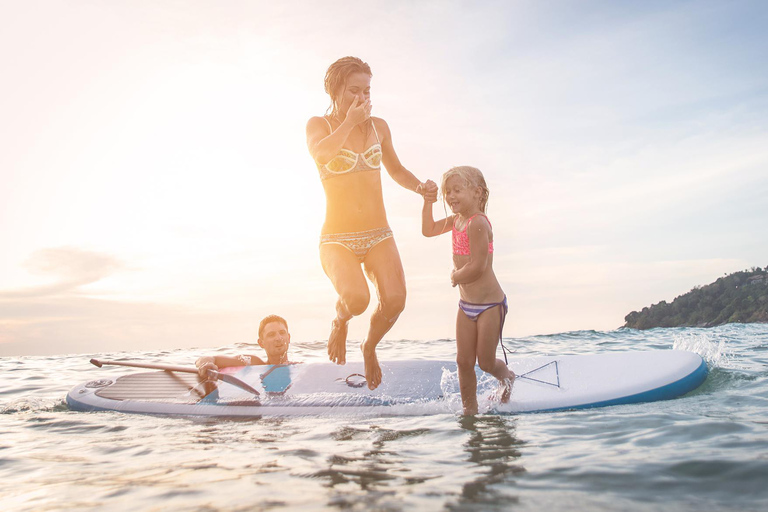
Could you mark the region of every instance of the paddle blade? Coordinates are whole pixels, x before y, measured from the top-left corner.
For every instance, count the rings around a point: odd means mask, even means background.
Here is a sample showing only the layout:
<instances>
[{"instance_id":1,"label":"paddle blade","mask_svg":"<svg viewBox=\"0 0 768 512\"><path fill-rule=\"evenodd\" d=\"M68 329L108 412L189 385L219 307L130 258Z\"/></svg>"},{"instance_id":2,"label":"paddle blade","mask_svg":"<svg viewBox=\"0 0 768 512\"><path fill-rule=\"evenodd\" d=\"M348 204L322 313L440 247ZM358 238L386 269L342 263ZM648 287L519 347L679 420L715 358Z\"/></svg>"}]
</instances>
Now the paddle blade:
<instances>
[{"instance_id":1,"label":"paddle blade","mask_svg":"<svg viewBox=\"0 0 768 512\"><path fill-rule=\"evenodd\" d=\"M231 375L222 373L216 372L212 370L208 370L208 374L213 378L226 382L229 384L244 390L258 397L260 396L260 392L245 382Z\"/></svg>"}]
</instances>

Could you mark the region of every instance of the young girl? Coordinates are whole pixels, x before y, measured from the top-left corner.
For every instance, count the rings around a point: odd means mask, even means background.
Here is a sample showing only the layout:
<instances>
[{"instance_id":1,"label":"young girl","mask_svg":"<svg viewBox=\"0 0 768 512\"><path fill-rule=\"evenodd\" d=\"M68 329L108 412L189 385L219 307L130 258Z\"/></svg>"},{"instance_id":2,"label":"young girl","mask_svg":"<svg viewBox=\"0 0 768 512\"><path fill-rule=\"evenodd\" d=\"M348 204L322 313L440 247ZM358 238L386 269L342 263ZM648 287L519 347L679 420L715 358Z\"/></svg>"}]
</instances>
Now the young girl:
<instances>
[{"instance_id":1,"label":"young girl","mask_svg":"<svg viewBox=\"0 0 768 512\"><path fill-rule=\"evenodd\" d=\"M491 225L485 214L489 194L489 190L481 172L474 167L462 166L453 168L443 175L441 189L444 200L454 214L437 222L433 219L432 204L437 201L425 197L422 216L422 233L429 238L452 230L454 269L451 274L451 286L459 286L460 297L456 328L458 374L464 414L469 415L476 414L478 410L475 362L484 371L490 373L499 380L498 396L501 402L508 403L515 376L500 359L495 357L508 307L506 297L501 288L492 269L493 251L493 237Z\"/></svg>"}]
</instances>

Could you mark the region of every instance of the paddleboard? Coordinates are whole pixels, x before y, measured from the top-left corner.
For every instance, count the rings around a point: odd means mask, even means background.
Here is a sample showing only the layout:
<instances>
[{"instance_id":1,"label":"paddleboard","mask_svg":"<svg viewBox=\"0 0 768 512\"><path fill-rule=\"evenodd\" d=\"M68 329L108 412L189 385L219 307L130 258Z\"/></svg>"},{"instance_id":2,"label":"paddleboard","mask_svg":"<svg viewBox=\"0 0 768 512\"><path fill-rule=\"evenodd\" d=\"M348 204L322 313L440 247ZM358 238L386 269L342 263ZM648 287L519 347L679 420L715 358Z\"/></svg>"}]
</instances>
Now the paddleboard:
<instances>
[{"instance_id":1,"label":"paddleboard","mask_svg":"<svg viewBox=\"0 0 768 512\"><path fill-rule=\"evenodd\" d=\"M68 393L67 402L72 411L118 411L128 413L219 417L253 417L283 415L315 415L331 413L364 413L385 415L445 413L460 410L456 362L450 361L408 360L382 362L383 382L376 390L368 390L363 375L363 362L351 363L341 366L329 363L248 366L225 370L260 391L259 398L225 382L201 382L197 375L163 371L136 373L115 378L101 378L77 385ZM509 404L493 402L491 412L504 414L579 409L672 399L694 390L707 378L707 365L700 355L691 352L674 350L637 352L613 352L590 355L546 356L511 358L508 365L517 375ZM492 395L497 387L497 380L476 368L479 379L478 392L480 397Z\"/></svg>"}]
</instances>

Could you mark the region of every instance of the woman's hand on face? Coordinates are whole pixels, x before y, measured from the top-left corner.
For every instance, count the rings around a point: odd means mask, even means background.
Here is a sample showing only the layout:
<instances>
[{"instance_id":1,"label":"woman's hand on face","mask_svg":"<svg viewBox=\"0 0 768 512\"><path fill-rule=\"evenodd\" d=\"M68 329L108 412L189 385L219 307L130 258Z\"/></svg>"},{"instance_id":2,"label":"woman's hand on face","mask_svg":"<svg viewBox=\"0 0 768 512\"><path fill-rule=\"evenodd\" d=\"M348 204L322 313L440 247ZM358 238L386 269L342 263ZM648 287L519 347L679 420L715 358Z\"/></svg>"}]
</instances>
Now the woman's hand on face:
<instances>
[{"instance_id":1,"label":"woman's hand on face","mask_svg":"<svg viewBox=\"0 0 768 512\"><path fill-rule=\"evenodd\" d=\"M346 118L355 125L362 123L370 119L372 106L369 98L364 103L360 104L358 103L358 99L356 96L347 112Z\"/></svg>"}]
</instances>

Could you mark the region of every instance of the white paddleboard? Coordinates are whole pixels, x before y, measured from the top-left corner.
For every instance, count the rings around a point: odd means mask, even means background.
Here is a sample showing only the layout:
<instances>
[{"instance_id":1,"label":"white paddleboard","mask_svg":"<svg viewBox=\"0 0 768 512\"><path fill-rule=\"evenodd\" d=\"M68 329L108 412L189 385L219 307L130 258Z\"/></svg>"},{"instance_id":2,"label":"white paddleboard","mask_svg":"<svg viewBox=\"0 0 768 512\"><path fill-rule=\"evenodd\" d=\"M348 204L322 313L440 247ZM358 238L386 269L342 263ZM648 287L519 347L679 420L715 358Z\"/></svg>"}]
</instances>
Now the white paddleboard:
<instances>
[{"instance_id":1,"label":"white paddleboard","mask_svg":"<svg viewBox=\"0 0 768 512\"><path fill-rule=\"evenodd\" d=\"M383 382L376 390L369 390L364 383L362 361L341 366L330 363L250 366L230 369L230 373L262 392L259 398L224 382L204 385L195 375L161 371L132 374L114 379L93 380L74 387L66 397L70 409L81 411L114 411L149 414L232 417L254 417L280 415L308 415L332 413L363 413L384 415L445 413L460 410L456 363L451 361L410 360L382 362ZM495 403L491 412L504 413L539 412L596 407L663 400L678 397L695 389L705 380L708 372L705 361L697 354L685 351L669 350L638 352L613 352L593 355L543 356L510 359L509 366L517 375L510 402L506 404ZM496 391L497 381L477 368L479 397L484 397Z\"/></svg>"}]
</instances>

